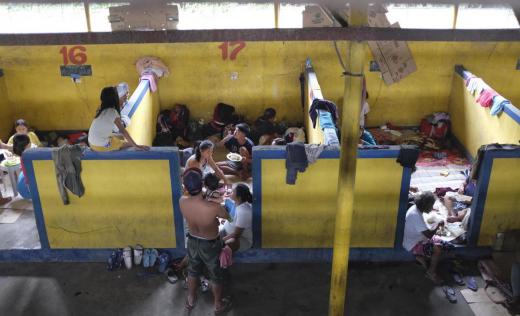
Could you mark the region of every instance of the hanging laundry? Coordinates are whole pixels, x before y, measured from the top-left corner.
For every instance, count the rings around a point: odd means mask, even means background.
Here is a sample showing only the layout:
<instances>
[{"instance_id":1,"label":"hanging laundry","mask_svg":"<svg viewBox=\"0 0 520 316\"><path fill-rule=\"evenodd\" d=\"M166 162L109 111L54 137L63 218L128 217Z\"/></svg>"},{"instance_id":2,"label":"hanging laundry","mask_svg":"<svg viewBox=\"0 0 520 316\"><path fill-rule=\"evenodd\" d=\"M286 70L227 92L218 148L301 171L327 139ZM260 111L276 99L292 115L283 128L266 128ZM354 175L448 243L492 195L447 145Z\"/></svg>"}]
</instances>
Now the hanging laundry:
<instances>
[{"instance_id":1,"label":"hanging laundry","mask_svg":"<svg viewBox=\"0 0 520 316\"><path fill-rule=\"evenodd\" d=\"M52 151L52 158L54 162L57 182L58 184L58 189L64 205L70 204L67 189L74 194L80 197L84 196L85 189L81 177L82 166L81 165L81 158L85 150L85 146L77 145L65 145Z\"/></svg>"},{"instance_id":2,"label":"hanging laundry","mask_svg":"<svg viewBox=\"0 0 520 316\"><path fill-rule=\"evenodd\" d=\"M470 79L468 85L467 84L467 89L472 95L479 96L485 88L489 89L488 85L480 78L475 78L477 77Z\"/></svg>"},{"instance_id":3,"label":"hanging laundry","mask_svg":"<svg viewBox=\"0 0 520 316\"><path fill-rule=\"evenodd\" d=\"M140 77L140 81L144 80L148 80L149 81L150 89L154 93L157 89L156 75L154 73L150 72L146 72Z\"/></svg>"},{"instance_id":4,"label":"hanging laundry","mask_svg":"<svg viewBox=\"0 0 520 316\"><path fill-rule=\"evenodd\" d=\"M401 148L400 148L398 157L396 161L402 165L403 167L410 168L415 168L415 165L419 157L420 151L419 152L419 147L414 145L401 145Z\"/></svg>"},{"instance_id":5,"label":"hanging laundry","mask_svg":"<svg viewBox=\"0 0 520 316\"><path fill-rule=\"evenodd\" d=\"M468 73L470 72L464 71L463 73L464 83L465 81L465 86L468 87L471 82L474 78L478 78L472 74Z\"/></svg>"},{"instance_id":6,"label":"hanging laundry","mask_svg":"<svg viewBox=\"0 0 520 316\"><path fill-rule=\"evenodd\" d=\"M324 150L325 146L320 144L305 144L305 149L307 157L308 164L312 164L317 161L323 150Z\"/></svg>"},{"instance_id":7,"label":"hanging laundry","mask_svg":"<svg viewBox=\"0 0 520 316\"><path fill-rule=\"evenodd\" d=\"M506 105L511 104L509 100L506 99L500 95L497 95L493 97L493 99L492 106L490 112L491 115L497 115L501 113Z\"/></svg>"},{"instance_id":8,"label":"hanging laundry","mask_svg":"<svg viewBox=\"0 0 520 316\"><path fill-rule=\"evenodd\" d=\"M305 171L308 165L307 155L304 144L300 142L295 142L287 144L286 149L286 167L287 171L286 176L286 183L293 185L296 183L297 173Z\"/></svg>"},{"instance_id":9,"label":"hanging laundry","mask_svg":"<svg viewBox=\"0 0 520 316\"><path fill-rule=\"evenodd\" d=\"M484 89L476 101L478 103L483 107L490 107L492 104L493 103L493 99L498 93L492 89Z\"/></svg>"},{"instance_id":10,"label":"hanging laundry","mask_svg":"<svg viewBox=\"0 0 520 316\"><path fill-rule=\"evenodd\" d=\"M337 106L332 102L327 100L319 99L314 99L309 110L309 114L314 128L316 127L316 120L318 116L319 112L318 110L324 110L331 113L334 124L336 124L337 118L338 120Z\"/></svg>"}]
</instances>

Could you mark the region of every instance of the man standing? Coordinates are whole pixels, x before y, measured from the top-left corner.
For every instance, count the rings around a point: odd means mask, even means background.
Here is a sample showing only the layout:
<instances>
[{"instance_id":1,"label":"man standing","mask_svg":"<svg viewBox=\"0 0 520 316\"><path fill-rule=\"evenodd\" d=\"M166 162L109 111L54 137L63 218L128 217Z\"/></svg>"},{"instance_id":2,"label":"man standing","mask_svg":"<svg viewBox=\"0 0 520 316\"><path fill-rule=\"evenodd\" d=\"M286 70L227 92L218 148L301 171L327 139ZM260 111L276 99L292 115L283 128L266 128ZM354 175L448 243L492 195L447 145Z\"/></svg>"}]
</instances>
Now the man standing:
<instances>
[{"instance_id":1,"label":"man standing","mask_svg":"<svg viewBox=\"0 0 520 316\"><path fill-rule=\"evenodd\" d=\"M214 296L214 302L215 314L219 314L226 311L230 308L231 302L222 300L222 289L223 273L221 268L219 259L223 244L219 236L218 228L219 224L217 217L222 218L229 219L229 215L221 205L211 202L205 200L202 195L203 180L201 171L197 168L190 168L185 171L183 175L183 185L188 194L180 198L180 210L187 222L189 230L187 250L188 252L188 296L186 300L185 306L187 310L193 309L196 299L196 291L204 268L206 268L210 280L212 284L211 288Z\"/></svg>"}]
</instances>

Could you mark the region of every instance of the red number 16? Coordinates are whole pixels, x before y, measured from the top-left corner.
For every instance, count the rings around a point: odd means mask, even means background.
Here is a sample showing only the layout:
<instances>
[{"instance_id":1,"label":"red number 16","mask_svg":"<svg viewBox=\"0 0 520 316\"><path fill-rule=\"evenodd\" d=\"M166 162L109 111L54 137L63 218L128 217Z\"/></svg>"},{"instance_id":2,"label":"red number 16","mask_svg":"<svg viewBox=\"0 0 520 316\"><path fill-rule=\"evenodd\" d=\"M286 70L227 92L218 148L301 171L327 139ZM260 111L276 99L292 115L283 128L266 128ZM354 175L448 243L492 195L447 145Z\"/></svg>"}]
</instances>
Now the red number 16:
<instances>
[{"instance_id":1,"label":"red number 16","mask_svg":"<svg viewBox=\"0 0 520 316\"><path fill-rule=\"evenodd\" d=\"M235 60L238 54L246 45L247 44L243 41L235 41L233 42L225 42L221 44L218 48L221 49L222 53L222 59L225 60L228 58L228 50L230 46L232 47L236 45L229 56L230 61L231 60Z\"/></svg>"},{"instance_id":2,"label":"red number 16","mask_svg":"<svg viewBox=\"0 0 520 316\"><path fill-rule=\"evenodd\" d=\"M81 46L75 46L71 47L67 52L67 46L63 46L60 50L59 52L62 54L63 58L63 64L68 66L69 62L75 65L80 65L85 64L87 60L86 49L85 47Z\"/></svg>"}]
</instances>

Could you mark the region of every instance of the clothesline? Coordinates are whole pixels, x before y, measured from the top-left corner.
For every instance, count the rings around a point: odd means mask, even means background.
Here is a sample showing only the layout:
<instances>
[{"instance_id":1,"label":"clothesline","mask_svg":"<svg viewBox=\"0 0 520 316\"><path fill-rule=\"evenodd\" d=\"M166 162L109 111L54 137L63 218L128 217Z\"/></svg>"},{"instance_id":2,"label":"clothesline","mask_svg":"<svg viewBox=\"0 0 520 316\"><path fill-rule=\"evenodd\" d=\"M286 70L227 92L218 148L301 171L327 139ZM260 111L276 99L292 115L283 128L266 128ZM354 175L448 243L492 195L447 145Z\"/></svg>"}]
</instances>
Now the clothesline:
<instances>
[{"instance_id":1,"label":"clothesline","mask_svg":"<svg viewBox=\"0 0 520 316\"><path fill-rule=\"evenodd\" d=\"M490 114L494 116L498 115L504 110L506 106L512 106L511 102L499 94L481 79L465 69L460 72L465 82L466 88L470 93L476 97L476 102L480 104L481 106L486 108L490 107Z\"/></svg>"}]
</instances>

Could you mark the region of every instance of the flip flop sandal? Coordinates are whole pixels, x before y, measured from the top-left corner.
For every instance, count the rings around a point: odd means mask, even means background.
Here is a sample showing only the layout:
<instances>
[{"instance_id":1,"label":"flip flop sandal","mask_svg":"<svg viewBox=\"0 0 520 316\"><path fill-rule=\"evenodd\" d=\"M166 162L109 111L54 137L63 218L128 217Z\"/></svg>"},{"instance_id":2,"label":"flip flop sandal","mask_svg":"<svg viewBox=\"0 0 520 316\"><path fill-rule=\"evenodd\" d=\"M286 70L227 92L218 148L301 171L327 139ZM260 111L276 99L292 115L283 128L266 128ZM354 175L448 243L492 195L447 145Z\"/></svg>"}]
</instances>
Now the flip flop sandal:
<instances>
[{"instance_id":1,"label":"flip flop sandal","mask_svg":"<svg viewBox=\"0 0 520 316\"><path fill-rule=\"evenodd\" d=\"M116 261L117 256L116 251L113 251L107 260L107 270L109 271L113 271L115 269Z\"/></svg>"},{"instance_id":2,"label":"flip flop sandal","mask_svg":"<svg viewBox=\"0 0 520 316\"><path fill-rule=\"evenodd\" d=\"M467 288L475 292L478 290L478 285L474 277L468 277L466 280L466 282Z\"/></svg>"},{"instance_id":3,"label":"flip flop sandal","mask_svg":"<svg viewBox=\"0 0 520 316\"><path fill-rule=\"evenodd\" d=\"M167 253L161 253L159 257L159 265L158 270L160 273L164 273L168 267L169 265L170 259L170 255Z\"/></svg>"},{"instance_id":4,"label":"flip flop sandal","mask_svg":"<svg viewBox=\"0 0 520 316\"><path fill-rule=\"evenodd\" d=\"M202 293L205 293L209 291L209 284L207 280L202 280L201 278L200 285Z\"/></svg>"},{"instance_id":5,"label":"flip flop sandal","mask_svg":"<svg viewBox=\"0 0 520 316\"><path fill-rule=\"evenodd\" d=\"M134 266L135 264L137 266L141 264L143 257L143 246L138 244L139 245L136 245L133 252L134 258Z\"/></svg>"},{"instance_id":6,"label":"flip flop sandal","mask_svg":"<svg viewBox=\"0 0 520 316\"><path fill-rule=\"evenodd\" d=\"M443 286L443 288L442 288L446 298L447 298L449 302L453 304L457 303L457 299L455 290L452 288L447 286Z\"/></svg>"},{"instance_id":7,"label":"flip flop sandal","mask_svg":"<svg viewBox=\"0 0 520 316\"><path fill-rule=\"evenodd\" d=\"M462 275L460 273L453 271L451 273L453 279L456 284L461 286L465 285L465 282Z\"/></svg>"},{"instance_id":8,"label":"flip flop sandal","mask_svg":"<svg viewBox=\"0 0 520 316\"><path fill-rule=\"evenodd\" d=\"M214 310L214 314L217 315L221 315L229 311L232 307L232 302L231 300L227 298L223 298L222 301L224 304L224 305L221 309L217 310Z\"/></svg>"},{"instance_id":9,"label":"flip flop sandal","mask_svg":"<svg viewBox=\"0 0 520 316\"><path fill-rule=\"evenodd\" d=\"M158 258L159 254L157 250L155 249L150 249L149 262L149 267L153 267L155 264Z\"/></svg>"},{"instance_id":10,"label":"flip flop sandal","mask_svg":"<svg viewBox=\"0 0 520 316\"><path fill-rule=\"evenodd\" d=\"M119 269L120 268L123 266L124 262L123 254L123 250L121 249L117 249L116 252L115 264L115 268Z\"/></svg>"},{"instance_id":11,"label":"flip flop sandal","mask_svg":"<svg viewBox=\"0 0 520 316\"><path fill-rule=\"evenodd\" d=\"M151 249L147 249L149 248L145 249L144 248L143 261L143 267L146 268L150 267L150 255Z\"/></svg>"},{"instance_id":12,"label":"flip flop sandal","mask_svg":"<svg viewBox=\"0 0 520 316\"><path fill-rule=\"evenodd\" d=\"M123 253L124 263L126 267L128 270L132 268L132 248L129 246L124 248Z\"/></svg>"},{"instance_id":13,"label":"flip flop sandal","mask_svg":"<svg viewBox=\"0 0 520 316\"><path fill-rule=\"evenodd\" d=\"M179 279L176 273L175 273L174 269L169 268L166 272L168 282L172 284L175 284Z\"/></svg>"}]
</instances>

